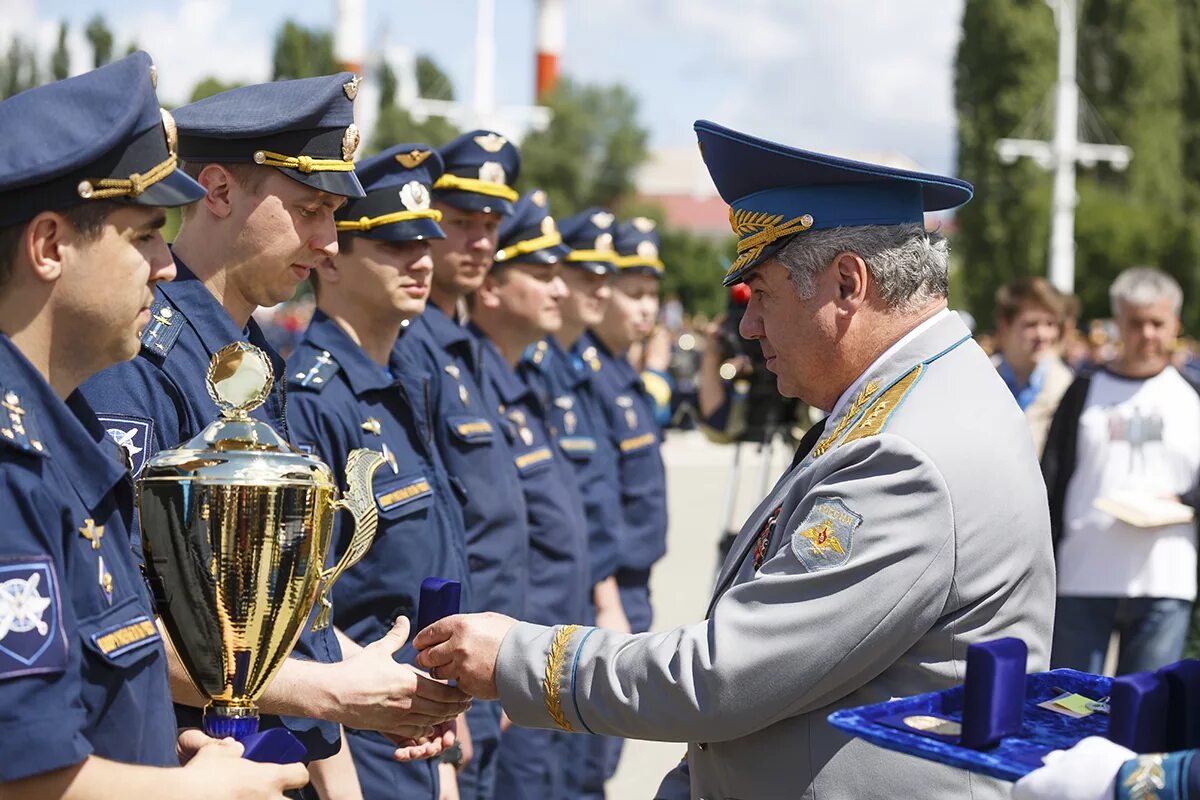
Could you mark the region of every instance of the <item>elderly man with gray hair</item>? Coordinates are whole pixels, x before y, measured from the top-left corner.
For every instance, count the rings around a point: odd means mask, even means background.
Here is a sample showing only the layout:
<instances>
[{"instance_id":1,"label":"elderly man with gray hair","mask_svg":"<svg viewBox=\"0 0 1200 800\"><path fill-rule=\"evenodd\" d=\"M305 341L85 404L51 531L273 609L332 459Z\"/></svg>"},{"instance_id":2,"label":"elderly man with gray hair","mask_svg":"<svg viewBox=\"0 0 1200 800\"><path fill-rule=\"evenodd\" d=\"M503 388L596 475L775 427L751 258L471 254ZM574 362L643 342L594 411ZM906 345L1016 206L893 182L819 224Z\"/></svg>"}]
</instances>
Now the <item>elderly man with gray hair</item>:
<instances>
[{"instance_id":1,"label":"elderly man with gray hair","mask_svg":"<svg viewBox=\"0 0 1200 800\"><path fill-rule=\"evenodd\" d=\"M687 757L665 780L656 797L854 800L877 798L1000 798L1007 794L995 781L854 741L826 724L833 710L952 687L963 680L967 645L1008 635L1028 642L1031 670L1047 666L1054 584L1045 493L1022 415L987 358L957 316L946 310L948 246L939 234L925 232L922 213L966 203L971 185L953 179L849 161L766 142L707 122L695 125L706 164L730 210L740 253L724 281L745 281L752 291L740 332L758 342L781 391L830 413L805 436L793 464L742 527L723 566L705 620L667 631L631 635L576 625L539 626L493 615L458 616L430 625L415 640L419 663L478 697L497 697L515 724L688 743Z\"/></svg>"},{"instance_id":2,"label":"elderly man with gray hair","mask_svg":"<svg viewBox=\"0 0 1200 800\"><path fill-rule=\"evenodd\" d=\"M1196 486L1200 468L1200 398L1195 387L1170 364L1171 348L1180 327L1181 289L1172 277L1156 269L1136 266L1121 273L1110 287L1111 308L1119 330L1120 353L1115 360L1077 378L1064 396L1053 421L1043 459L1058 564L1058 603L1051 665L1101 673L1113 631L1121 634L1117 674L1155 669L1180 659L1197 590L1197 536L1194 522L1151 513L1163 497L1183 495Z\"/></svg>"}]
</instances>

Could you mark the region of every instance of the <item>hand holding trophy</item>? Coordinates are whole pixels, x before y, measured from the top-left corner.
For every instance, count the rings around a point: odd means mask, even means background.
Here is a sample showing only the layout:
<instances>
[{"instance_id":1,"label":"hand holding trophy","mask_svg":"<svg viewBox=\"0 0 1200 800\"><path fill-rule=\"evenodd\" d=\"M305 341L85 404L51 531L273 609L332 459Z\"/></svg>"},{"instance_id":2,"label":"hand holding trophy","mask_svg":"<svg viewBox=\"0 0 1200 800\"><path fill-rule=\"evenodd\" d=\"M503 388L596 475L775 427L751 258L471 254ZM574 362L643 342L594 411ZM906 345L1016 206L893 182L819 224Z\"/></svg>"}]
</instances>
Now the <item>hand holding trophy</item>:
<instances>
[{"instance_id":1,"label":"hand holding trophy","mask_svg":"<svg viewBox=\"0 0 1200 800\"><path fill-rule=\"evenodd\" d=\"M258 730L257 700L294 646L316 603L321 605L312 629L329 626L332 584L368 550L377 526L377 512L370 479L384 459L372 450L351 451L346 472L350 484L344 498L338 498L332 472L320 459L297 451L268 425L248 416L269 394L274 378L270 360L255 346L238 341L221 349L211 360L206 384L222 415L189 442L157 454L147 464L138 483L138 503L145 556L145 572L169 638L196 689L211 700L204 710L203 731L210 737L244 739ZM349 510L355 521L351 544L335 566L325 569L336 510Z\"/></svg>"}]
</instances>

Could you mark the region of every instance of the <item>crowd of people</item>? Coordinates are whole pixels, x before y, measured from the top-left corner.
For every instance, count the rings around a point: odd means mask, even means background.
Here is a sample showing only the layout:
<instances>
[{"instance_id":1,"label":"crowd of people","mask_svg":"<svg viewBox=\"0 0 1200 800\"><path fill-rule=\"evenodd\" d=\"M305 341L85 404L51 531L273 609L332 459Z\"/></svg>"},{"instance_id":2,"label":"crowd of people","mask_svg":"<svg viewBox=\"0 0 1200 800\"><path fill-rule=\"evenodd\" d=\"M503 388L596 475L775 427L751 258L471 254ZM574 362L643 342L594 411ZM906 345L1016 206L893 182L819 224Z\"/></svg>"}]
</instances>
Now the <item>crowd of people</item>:
<instances>
[{"instance_id":1,"label":"crowd of people","mask_svg":"<svg viewBox=\"0 0 1200 800\"><path fill-rule=\"evenodd\" d=\"M1183 293L1159 270L1130 268L1110 287L1116 337L1085 369L1069 365L1072 303L1036 278L1000 291L991 356L947 305L949 244L923 217L970 201L970 183L795 149L700 120L695 127L706 165L729 211L739 253L723 280L736 291L736 315L674 335L683 309L669 303L658 321L662 264L655 223L594 208L557 220L542 189L516 190L522 154L500 131L474 130L444 144L400 143L356 164L353 74L237 87L167 113L158 107L153 64L140 52L87 74L31 90L0 103L0 507L0 792L6 797L172 796L575 800L603 797L626 737L687 743L687 756L664 778L655 798L1009 797L1006 784L876 747L828 727L829 713L960 684L969 645L1007 636L1024 641L1031 672L1062 665L1099 673L1118 633L1117 672L1153 669L1180 657L1196 592L1196 532L1189 510L1200 502L1200 395L1173 362ZM378 453L371 500L379 524L373 544L333 588L332 626L310 625L257 701L263 727L281 729L305 754L299 763L255 763L236 741L205 736L204 697L156 623L154 600L175 587L145 584L133 482L151 459L197 437L220 412L208 367L230 345L261 350L277 378L249 414L348 483L352 452ZM671 367L705 427L734 438L796 427L794 462L731 540L703 621L653 632L649 575L666 550L667 509L661 429L671 418ZM414 630L421 582L431 575L461 584L461 611ZM1124 796L1146 796L1135 753L1107 750L1104 779L1131 773ZM1015 789L1020 797L1056 796L1041 769ZM181 207L182 224L170 249L160 235L167 207ZM762 416L748 411L768 397L790 399ZM357 532L339 519L335 553ZM310 298L280 308L307 279Z\"/></svg>"}]
</instances>

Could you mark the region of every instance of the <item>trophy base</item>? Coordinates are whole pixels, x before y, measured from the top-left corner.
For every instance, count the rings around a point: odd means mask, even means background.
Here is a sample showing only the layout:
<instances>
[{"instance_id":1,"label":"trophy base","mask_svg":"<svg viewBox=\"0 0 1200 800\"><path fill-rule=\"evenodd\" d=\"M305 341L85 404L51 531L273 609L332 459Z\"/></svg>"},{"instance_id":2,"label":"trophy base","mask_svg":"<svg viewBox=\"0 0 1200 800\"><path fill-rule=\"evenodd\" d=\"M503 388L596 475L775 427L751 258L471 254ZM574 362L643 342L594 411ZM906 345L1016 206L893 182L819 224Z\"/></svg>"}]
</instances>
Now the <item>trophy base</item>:
<instances>
[{"instance_id":1,"label":"trophy base","mask_svg":"<svg viewBox=\"0 0 1200 800\"><path fill-rule=\"evenodd\" d=\"M240 741L257 732L259 719L257 708L253 705L219 705L215 703L210 703L204 708L202 726L203 732L208 736L219 739L230 737Z\"/></svg>"}]
</instances>

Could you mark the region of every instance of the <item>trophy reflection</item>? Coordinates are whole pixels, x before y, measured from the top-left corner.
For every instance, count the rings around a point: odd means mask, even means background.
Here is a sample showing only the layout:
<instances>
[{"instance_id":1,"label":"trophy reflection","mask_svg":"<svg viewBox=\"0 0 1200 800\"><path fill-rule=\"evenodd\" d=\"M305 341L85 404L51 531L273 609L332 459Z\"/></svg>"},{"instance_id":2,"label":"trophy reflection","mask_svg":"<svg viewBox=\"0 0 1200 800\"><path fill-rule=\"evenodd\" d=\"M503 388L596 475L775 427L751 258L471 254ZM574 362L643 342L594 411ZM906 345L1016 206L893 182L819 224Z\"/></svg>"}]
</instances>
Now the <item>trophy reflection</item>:
<instances>
[{"instance_id":1,"label":"trophy reflection","mask_svg":"<svg viewBox=\"0 0 1200 800\"><path fill-rule=\"evenodd\" d=\"M169 639L194 685L210 701L204 710L203 729L208 736L243 738L257 731L258 713L255 704L297 641L315 605L321 605L311 628L318 631L330 624L330 590L340 574L357 562L370 546L378 523L371 476L384 459L372 450L357 449L348 455L346 495L339 499L331 470L318 458L297 451L269 426L248 416L268 397L274 378L271 363L262 350L241 342L226 346L212 358L206 384L222 415L192 439L149 460L137 485L146 574ZM341 508L353 514L354 532L350 545L334 567L326 568L335 512Z\"/></svg>"}]
</instances>

